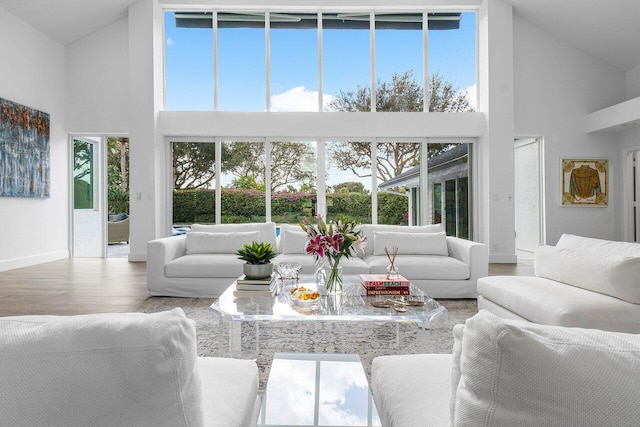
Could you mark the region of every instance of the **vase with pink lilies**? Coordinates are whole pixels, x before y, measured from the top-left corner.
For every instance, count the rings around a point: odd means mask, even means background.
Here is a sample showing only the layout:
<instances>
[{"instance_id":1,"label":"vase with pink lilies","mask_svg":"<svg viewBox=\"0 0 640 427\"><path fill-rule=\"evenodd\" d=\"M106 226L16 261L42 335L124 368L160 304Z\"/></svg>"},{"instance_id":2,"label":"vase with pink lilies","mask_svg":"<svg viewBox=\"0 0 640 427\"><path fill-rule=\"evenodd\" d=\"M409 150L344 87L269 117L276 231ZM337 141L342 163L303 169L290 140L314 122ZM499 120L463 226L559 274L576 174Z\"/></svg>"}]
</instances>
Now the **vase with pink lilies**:
<instances>
[{"instance_id":1,"label":"vase with pink lilies","mask_svg":"<svg viewBox=\"0 0 640 427\"><path fill-rule=\"evenodd\" d=\"M308 240L305 246L306 253L313 255L319 266L319 270L326 268L326 280L325 285L328 292L333 293L341 292L343 284L341 260L349 258L359 251L363 252L366 244L366 237L362 233L362 228L357 221L350 221L348 216L337 216L336 220L325 222L322 216L318 215L315 222L311 222L307 217L303 217L301 227L307 234Z\"/></svg>"}]
</instances>

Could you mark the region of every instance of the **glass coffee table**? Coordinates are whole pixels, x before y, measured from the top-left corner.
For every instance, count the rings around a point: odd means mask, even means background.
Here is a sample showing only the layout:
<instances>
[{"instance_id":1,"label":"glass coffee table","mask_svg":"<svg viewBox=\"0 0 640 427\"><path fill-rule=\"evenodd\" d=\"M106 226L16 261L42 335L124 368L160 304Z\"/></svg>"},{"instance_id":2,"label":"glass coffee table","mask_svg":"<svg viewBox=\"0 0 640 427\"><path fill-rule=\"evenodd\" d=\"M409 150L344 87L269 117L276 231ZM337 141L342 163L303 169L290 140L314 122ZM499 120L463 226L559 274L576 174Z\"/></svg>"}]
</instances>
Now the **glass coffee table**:
<instances>
[{"instance_id":1,"label":"glass coffee table","mask_svg":"<svg viewBox=\"0 0 640 427\"><path fill-rule=\"evenodd\" d=\"M294 301L291 297L291 289L295 286L303 286L312 289L316 289L315 278L311 275L304 275L295 281L286 281L279 283L280 289L275 297L257 297L235 296L236 288L235 281L212 305L209 309L220 315L221 335L228 335L228 349L223 349L223 353L242 357L242 323L253 322L255 334L252 338L256 344L255 352L259 354L259 327L260 321L276 322L291 321L317 322L321 321L360 322L396 322L396 347L400 348L400 337L399 324L403 322L414 322L424 329L429 329L431 322L448 312L446 308L411 283L410 295L405 297L377 296L367 296L361 286L358 275L345 275L342 294L335 295L321 295L317 301L312 303Z\"/></svg>"},{"instance_id":2,"label":"glass coffee table","mask_svg":"<svg viewBox=\"0 0 640 427\"><path fill-rule=\"evenodd\" d=\"M258 427L287 426L341 426L380 427L381 423L369 389L365 373L358 355L352 354L316 354L294 353L275 353L262 402L262 409L257 423Z\"/></svg>"}]
</instances>

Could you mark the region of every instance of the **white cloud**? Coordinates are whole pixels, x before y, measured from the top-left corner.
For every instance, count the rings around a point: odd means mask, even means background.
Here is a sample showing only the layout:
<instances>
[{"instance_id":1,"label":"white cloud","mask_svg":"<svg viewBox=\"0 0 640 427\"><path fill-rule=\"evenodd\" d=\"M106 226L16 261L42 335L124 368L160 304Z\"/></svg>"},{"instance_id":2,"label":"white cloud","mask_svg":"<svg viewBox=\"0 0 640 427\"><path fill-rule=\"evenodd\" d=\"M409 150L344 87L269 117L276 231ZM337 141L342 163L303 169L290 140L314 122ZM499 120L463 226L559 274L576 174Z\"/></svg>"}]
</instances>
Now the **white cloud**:
<instances>
[{"instance_id":1,"label":"white cloud","mask_svg":"<svg viewBox=\"0 0 640 427\"><path fill-rule=\"evenodd\" d=\"M477 84L468 87L463 91L467 93L467 98L469 101L469 105L476 111L478 111L477 100Z\"/></svg>"},{"instance_id":2,"label":"white cloud","mask_svg":"<svg viewBox=\"0 0 640 427\"><path fill-rule=\"evenodd\" d=\"M318 91L307 90L304 86L298 86L271 97L271 111L285 112L298 111L318 111ZM333 98L333 96L329 94L324 94L323 103L325 107Z\"/></svg>"},{"instance_id":3,"label":"white cloud","mask_svg":"<svg viewBox=\"0 0 640 427\"><path fill-rule=\"evenodd\" d=\"M171 37L167 38L166 43L167 46L171 46L174 45L174 42Z\"/></svg>"}]
</instances>

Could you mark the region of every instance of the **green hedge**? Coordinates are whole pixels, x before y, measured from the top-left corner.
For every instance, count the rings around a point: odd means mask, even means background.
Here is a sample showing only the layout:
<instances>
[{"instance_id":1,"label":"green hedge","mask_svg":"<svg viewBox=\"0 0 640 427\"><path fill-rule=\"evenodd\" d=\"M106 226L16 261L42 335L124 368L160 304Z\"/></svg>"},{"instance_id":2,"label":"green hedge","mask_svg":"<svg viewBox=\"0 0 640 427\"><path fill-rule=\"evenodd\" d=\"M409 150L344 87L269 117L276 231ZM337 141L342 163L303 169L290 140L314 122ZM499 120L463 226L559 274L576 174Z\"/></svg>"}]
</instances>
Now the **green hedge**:
<instances>
[{"instance_id":1,"label":"green hedge","mask_svg":"<svg viewBox=\"0 0 640 427\"><path fill-rule=\"evenodd\" d=\"M221 195L222 211L222 223L264 222L266 217L265 195L262 191L239 189L223 189ZM173 220L175 224L215 223L215 190L175 190L173 196ZM316 195L311 193L276 193L271 196L271 217L275 223L298 223L303 216L311 216L315 213ZM328 219L334 219L338 214L347 215L353 219L358 218L361 223L371 223L371 195L362 193L337 193L327 195ZM378 224L400 224L407 209L407 198L389 193L378 193Z\"/></svg>"}]
</instances>

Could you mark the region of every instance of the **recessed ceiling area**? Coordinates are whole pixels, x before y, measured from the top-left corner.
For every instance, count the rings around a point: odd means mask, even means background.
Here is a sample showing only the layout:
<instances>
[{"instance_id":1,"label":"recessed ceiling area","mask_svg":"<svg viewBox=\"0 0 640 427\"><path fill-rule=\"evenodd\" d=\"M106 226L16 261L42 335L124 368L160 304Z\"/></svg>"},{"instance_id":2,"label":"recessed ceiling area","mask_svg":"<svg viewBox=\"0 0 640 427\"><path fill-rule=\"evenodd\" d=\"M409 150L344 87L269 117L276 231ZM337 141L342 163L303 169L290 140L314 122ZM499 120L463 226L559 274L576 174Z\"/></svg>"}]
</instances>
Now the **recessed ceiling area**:
<instances>
[{"instance_id":1,"label":"recessed ceiling area","mask_svg":"<svg viewBox=\"0 0 640 427\"><path fill-rule=\"evenodd\" d=\"M615 2L598 0L504 0L513 5L516 16L539 27L545 31L593 56L601 59L626 72L640 64L640 49L637 44L640 39L640 0L616 0ZM0 0L0 6L38 29L53 39L67 45L127 16L127 7L138 0ZM401 6L390 0L396 9ZM238 8L243 4L238 1Z\"/></svg>"}]
</instances>

